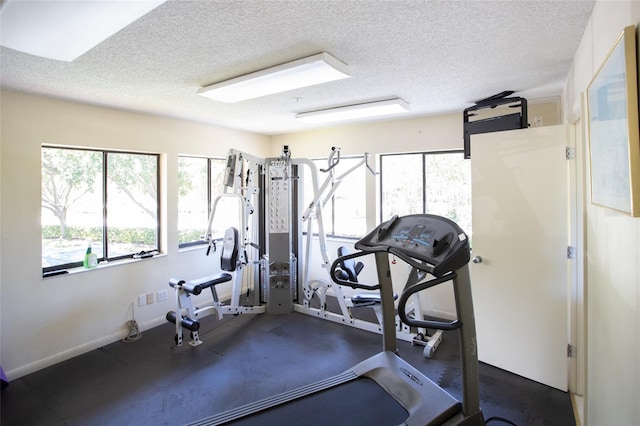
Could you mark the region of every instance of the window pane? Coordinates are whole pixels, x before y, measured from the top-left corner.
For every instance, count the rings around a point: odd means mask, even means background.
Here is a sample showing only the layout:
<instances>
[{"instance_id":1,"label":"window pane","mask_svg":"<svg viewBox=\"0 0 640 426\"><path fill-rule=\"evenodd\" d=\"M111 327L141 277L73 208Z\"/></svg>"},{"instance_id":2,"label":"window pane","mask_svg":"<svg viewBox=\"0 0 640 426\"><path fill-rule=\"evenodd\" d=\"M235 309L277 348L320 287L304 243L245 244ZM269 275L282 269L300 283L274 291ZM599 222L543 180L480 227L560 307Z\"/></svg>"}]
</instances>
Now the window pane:
<instances>
[{"instance_id":1,"label":"window pane","mask_svg":"<svg viewBox=\"0 0 640 426\"><path fill-rule=\"evenodd\" d=\"M226 229L230 227L234 227L239 230L241 230L243 226L240 217L240 210L241 206L238 197L228 195L219 198L216 206L216 210L214 220L212 223L212 239L222 238ZM206 227L207 223L205 223L205 229Z\"/></svg>"},{"instance_id":2,"label":"window pane","mask_svg":"<svg viewBox=\"0 0 640 426\"><path fill-rule=\"evenodd\" d=\"M92 244L92 251L101 257L102 249L102 207L103 203L102 188L102 152L42 147L42 208L41 219L42 241L42 268L48 268L64 265L71 266L76 263L82 263L88 244Z\"/></svg>"},{"instance_id":3,"label":"window pane","mask_svg":"<svg viewBox=\"0 0 640 426\"><path fill-rule=\"evenodd\" d=\"M302 213L307 209L314 199L315 195L312 176L312 169L306 165L302 165L302 172L304 188L302 188L303 194L303 203L302 208L304 209ZM320 169L327 167L327 159L316 159L311 161L315 164L317 175L316 174L318 189L320 189L327 177L326 173L320 172ZM325 234L331 234L333 231L333 226L332 222L330 205L322 210L323 227ZM313 215L311 221L311 233L316 234L318 233L318 227L316 217L318 215ZM309 228L309 224L306 220L303 224L303 232L307 232Z\"/></svg>"},{"instance_id":4,"label":"window pane","mask_svg":"<svg viewBox=\"0 0 640 426\"><path fill-rule=\"evenodd\" d=\"M366 234L366 167L362 166L356 169L342 179L337 190L324 206L322 210L323 225L325 234L329 236L360 237ZM309 167L303 165L303 209L307 208L315 196ZM332 169L335 177L339 177L362 160L359 158L341 158L337 166ZM329 173L320 171L329 167L326 159L317 159L313 161L318 171L318 184L319 190L329 177ZM312 233L318 233L317 222L314 218L312 225ZM330 188L326 188L319 203L324 201L329 192ZM304 223L304 231L308 230L308 224Z\"/></svg>"},{"instance_id":5,"label":"window pane","mask_svg":"<svg viewBox=\"0 0 640 426\"><path fill-rule=\"evenodd\" d=\"M422 154L404 154L400 155L387 155L381 156L381 216L382 221L387 220L394 215L402 216L410 214L423 213L423 186Z\"/></svg>"},{"instance_id":6,"label":"window pane","mask_svg":"<svg viewBox=\"0 0 640 426\"><path fill-rule=\"evenodd\" d=\"M366 233L366 167L362 165L343 178L338 188L333 197L333 225L334 235L338 236L355 237L363 237ZM336 176L340 176L362 160L359 158L342 158L335 168L336 172Z\"/></svg>"},{"instance_id":7,"label":"window pane","mask_svg":"<svg viewBox=\"0 0 640 426\"><path fill-rule=\"evenodd\" d=\"M178 230L179 244L182 244L199 241L206 228L208 219L208 175L207 171L208 163L208 158L179 157L178 162Z\"/></svg>"},{"instance_id":8,"label":"window pane","mask_svg":"<svg viewBox=\"0 0 640 426\"><path fill-rule=\"evenodd\" d=\"M301 175L301 182L299 182L299 193L302 198L302 203L300 215L304 213L313 200L315 195L313 189L312 170L307 164L298 166L298 174ZM316 234L318 233L317 222L314 217L311 221L311 233ZM302 223L302 232L307 234L310 218L308 220ZM322 186L322 176L318 176L318 186ZM312 160L317 167L324 167L319 164L319 160ZM326 160L322 163L326 165ZM325 219L323 215L323 225Z\"/></svg>"},{"instance_id":9,"label":"window pane","mask_svg":"<svg viewBox=\"0 0 640 426\"><path fill-rule=\"evenodd\" d=\"M424 181L425 191L425 212L446 217L457 223L467 234L471 236L471 178L470 161L465 159L461 153L425 154L425 177Z\"/></svg>"},{"instance_id":10,"label":"window pane","mask_svg":"<svg viewBox=\"0 0 640 426\"><path fill-rule=\"evenodd\" d=\"M154 155L119 153L107 153L107 229L108 259L132 254L144 250L153 250L158 249L158 197L157 193L158 169L158 157Z\"/></svg>"},{"instance_id":11,"label":"window pane","mask_svg":"<svg viewBox=\"0 0 640 426\"><path fill-rule=\"evenodd\" d=\"M239 218L239 212L240 206L237 197L224 197L224 199L220 200L216 208L216 216L212 226L212 236L214 239L223 237L225 229L231 226L241 229L242 225ZM211 177L211 195L212 203L217 198L224 193L224 188L223 183L226 166L226 159L210 159ZM203 225L203 235L208 223L208 215Z\"/></svg>"},{"instance_id":12,"label":"window pane","mask_svg":"<svg viewBox=\"0 0 640 426\"><path fill-rule=\"evenodd\" d=\"M211 175L211 186L212 196L214 197L223 193L224 191L223 181L226 168L226 159L210 159Z\"/></svg>"}]
</instances>

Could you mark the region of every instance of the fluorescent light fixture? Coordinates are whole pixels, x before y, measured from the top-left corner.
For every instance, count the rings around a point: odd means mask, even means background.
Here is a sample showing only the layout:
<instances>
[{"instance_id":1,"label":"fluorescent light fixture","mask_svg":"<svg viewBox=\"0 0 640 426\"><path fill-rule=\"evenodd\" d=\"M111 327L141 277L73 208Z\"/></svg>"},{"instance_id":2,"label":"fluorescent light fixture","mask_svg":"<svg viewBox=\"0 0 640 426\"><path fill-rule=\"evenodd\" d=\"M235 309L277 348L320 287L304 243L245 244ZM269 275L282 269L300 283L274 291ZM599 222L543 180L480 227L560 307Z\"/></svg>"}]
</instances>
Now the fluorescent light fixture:
<instances>
[{"instance_id":1,"label":"fluorescent light fixture","mask_svg":"<svg viewBox=\"0 0 640 426\"><path fill-rule=\"evenodd\" d=\"M300 88L337 80L349 77L347 65L327 53L321 53L290 62L203 87L197 92L200 95L219 102L233 103Z\"/></svg>"},{"instance_id":2,"label":"fluorescent light fixture","mask_svg":"<svg viewBox=\"0 0 640 426\"><path fill-rule=\"evenodd\" d=\"M50 59L71 62L114 34L157 7L167 0L87 0L81 1L59 0L40 1L18 0L5 0L0 11L0 45L29 54Z\"/></svg>"},{"instance_id":3,"label":"fluorescent light fixture","mask_svg":"<svg viewBox=\"0 0 640 426\"><path fill-rule=\"evenodd\" d=\"M376 117L403 113L409 111L409 104L398 98L370 102L352 105L330 108L321 110L297 113L295 118L308 123L322 123L372 117Z\"/></svg>"}]
</instances>

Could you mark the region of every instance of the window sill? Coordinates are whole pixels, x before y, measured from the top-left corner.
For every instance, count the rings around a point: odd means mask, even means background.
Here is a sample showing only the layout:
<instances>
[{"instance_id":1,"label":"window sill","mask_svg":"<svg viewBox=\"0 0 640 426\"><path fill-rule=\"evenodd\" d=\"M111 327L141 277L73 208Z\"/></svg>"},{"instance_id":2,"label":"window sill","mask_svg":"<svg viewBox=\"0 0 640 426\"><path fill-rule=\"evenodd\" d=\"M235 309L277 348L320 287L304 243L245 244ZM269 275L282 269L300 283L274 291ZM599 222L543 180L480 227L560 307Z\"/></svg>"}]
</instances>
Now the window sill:
<instances>
[{"instance_id":1,"label":"window sill","mask_svg":"<svg viewBox=\"0 0 640 426\"><path fill-rule=\"evenodd\" d=\"M208 246L207 244L199 244L201 245L196 245L183 247L178 249L178 253L189 252L193 251L202 250L206 249Z\"/></svg>"},{"instance_id":2,"label":"window sill","mask_svg":"<svg viewBox=\"0 0 640 426\"><path fill-rule=\"evenodd\" d=\"M167 254L161 253L153 256L149 258L139 259L141 258L130 258L111 261L103 261L99 263L96 267L88 268L80 267L57 271L52 271L52 275L47 276L43 275L41 279L47 279L65 276L78 274L123 265L135 263L148 261L156 258L165 257Z\"/></svg>"}]
</instances>

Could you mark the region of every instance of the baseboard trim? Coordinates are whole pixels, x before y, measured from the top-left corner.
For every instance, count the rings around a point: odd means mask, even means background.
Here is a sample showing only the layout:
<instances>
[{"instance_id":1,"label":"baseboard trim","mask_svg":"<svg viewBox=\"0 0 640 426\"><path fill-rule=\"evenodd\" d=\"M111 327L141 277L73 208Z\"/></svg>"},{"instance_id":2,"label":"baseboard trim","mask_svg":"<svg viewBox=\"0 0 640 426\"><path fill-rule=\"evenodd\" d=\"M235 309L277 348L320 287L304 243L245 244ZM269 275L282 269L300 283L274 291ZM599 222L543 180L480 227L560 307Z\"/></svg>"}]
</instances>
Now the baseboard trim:
<instances>
[{"instance_id":1,"label":"baseboard trim","mask_svg":"<svg viewBox=\"0 0 640 426\"><path fill-rule=\"evenodd\" d=\"M585 424L584 419L585 419L584 414L584 397L575 394L572 392L570 393L572 406L576 423L576 426L582 426Z\"/></svg>"},{"instance_id":2,"label":"baseboard trim","mask_svg":"<svg viewBox=\"0 0 640 426\"><path fill-rule=\"evenodd\" d=\"M5 372L10 381L15 380L19 378L86 353L104 346L121 340L127 336L129 332L123 330L77 346L49 356L47 357ZM153 328L166 322L165 317L160 317L141 324L139 324L141 331L147 330Z\"/></svg>"}]
</instances>

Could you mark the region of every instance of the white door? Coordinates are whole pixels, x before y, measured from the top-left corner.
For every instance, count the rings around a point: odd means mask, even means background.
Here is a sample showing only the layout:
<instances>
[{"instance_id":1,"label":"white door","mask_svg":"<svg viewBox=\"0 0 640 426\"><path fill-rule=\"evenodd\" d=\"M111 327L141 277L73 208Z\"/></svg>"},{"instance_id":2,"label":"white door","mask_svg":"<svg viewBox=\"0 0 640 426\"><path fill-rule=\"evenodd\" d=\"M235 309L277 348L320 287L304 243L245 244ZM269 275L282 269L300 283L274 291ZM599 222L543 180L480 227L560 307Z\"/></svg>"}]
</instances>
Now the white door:
<instances>
[{"instance_id":1,"label":"white door","mask_svg":"<svg viewBox=\"0 0 640 426\"><path fill-rule=\"evenodd\" d=\"M570 140L570 127L562 125L476 135L471 140L473 230L472 246L474 262L471 267L473 294L477 327L478 353L481 361L566 392L568 381L568 262L567 258L568 232L568 182L566 150Z\"/></svg>"}]
</instances>

